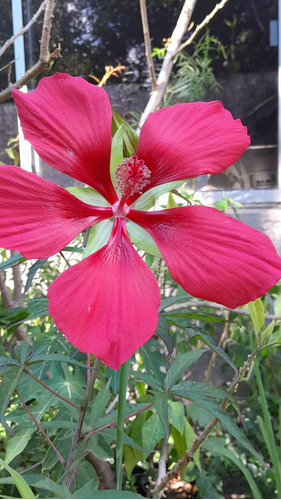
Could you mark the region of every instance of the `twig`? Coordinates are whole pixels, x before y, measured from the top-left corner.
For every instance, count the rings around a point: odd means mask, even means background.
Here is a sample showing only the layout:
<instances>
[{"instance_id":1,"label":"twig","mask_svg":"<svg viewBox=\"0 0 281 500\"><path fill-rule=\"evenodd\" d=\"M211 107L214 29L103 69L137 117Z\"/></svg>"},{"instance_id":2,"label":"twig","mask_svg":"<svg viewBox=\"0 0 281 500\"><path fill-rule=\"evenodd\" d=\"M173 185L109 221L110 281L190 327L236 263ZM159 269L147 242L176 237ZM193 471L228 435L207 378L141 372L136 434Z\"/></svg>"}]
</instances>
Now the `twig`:
<instances>
[{"instance_id":1,"label":"twig","mask_svg":"<svg viewBox=\"0 0 281 500\"><path fill-rule=\"evenodd\" d=\"M150 76L150 79L152 90L157 90L158 86L155 73L154 66L151 54L151 43L147 13L146 0L140 0L140 8L142 23L145 47L145 52L147 63L148 68Z\"/></svg>"},{"instance_id":2,"label":"twig","mask_svg":"<svg viewBox=\"0 0 281 500\"><path fill-rule=\"evenodd\" d=\"M39 423L33 415L24 401L18 391L17 389L16 392L22 404L30 417L33 421L40 432L45 438L48 442L54 451L62 465L65 466L65 461L49 437L43 429Z\"/></svg>"},{"instance_id":3,"label":"twig","mask_svg":"<svg viewBox=\"0 0 281 500\"><path fill-rule=\"evenodd\" d=\"M185 0L176 25L171 37L171 43L169 43L167 51L164 58L162 66L157 79L157 90L152 91L150 98L142 115L140 121L140 127L142 126L149 113L155 111L160 104L164 94L174 63L174 58L177 53L180 44L189 24L191 16L197 0Z\"/></svg>"},{"instance_id":4,"label":"twig","mask_svg":"<svg viewBox=\"0 0 281 500\"><path fill-rule=\"evenodd\" d=\"M154 499L156 496L167 484L172 478L179 475L183 468L185 466L191 461L195 453L199 448L204 441L207 440L210 433L215 427L219 420L217 417L208 424L204 430L193 442L192 446L185 453L184 457L177 462L173 467L165 476L159 485L155 486L152 492ZM229 395L233 395L236 391L238 387L240 381L244 378L246 374L249 370L254 359L257 353L256 348L248 357L244 364L240 369L238 373L234 378L228 389ZM229 404L229 399L225 398L221 405L222 410L226 410Z\"/></svg>"},{"instance_id":5,"label":"twig","mask_svg":"<svg viewBox=\"0 0 281 500\"><path fill-rule=\"evenodd\" d=\"M0 93L0 103L10 98L12 94L11 92L14 87L18 89L27 84L35 77L43 71L50 69L50 63L61 56L60 53L60 49L58 48L49 56L49 47L50 37L53 15L55 4L54 0L46 0L44 17L41 40L40 45L40 52L39 59L33 67L26 71L26 73L13 84L11 84L5 89Z\"/></svg>"},{"instance_id":6,"label":"twig","mask_svg":"<svg viewBox=\"0 0 281 500\"><path fill-rule=\"evenodd\" d=\"M100 360L96 359L94 365L90 380L87 386L84 398L82 402L81 408L81 412L78 419L74 435L68 457L67 462L64 467L65 475L63 479L63 482L68 485L72 482L73 478L71 474L71 469L73 465L75 458L77 449L81 436L82 429L84 420L93 388L99 370L100 364Z\"/></svg>"},{"instance_id":7,"label":"twig","mask_svg":"<svg viewBox=\"0 0 281 500\"><path fill-rule=\"evenodd\" d=\"M0 51L0 59L2 56L6 51L15 41L19 36L21 36L28 31L31 27L37 20L45 7L48 0L44 0L39 7L37 11L30 20L19 32L15 34L7 40L1 48Z\"/></svg>"},{"instance_id":8,"label":"twig","mask_svg":"<svg viewBox=\"0 0 281 500\"><path fill-rule=\"evenodd\" d=\"M183 50L186 46L190 45L201 29L205 27L211 20L216 14L216 13L224 7L228 1L229 0L221 0L221 2L217 4L211 12L211 13L207 15L203 21L198 25L196 27L194 31L187 41L180 45L177 51L177 53Z\"/></svg>"},{"instance_id":9,"label":"twig","mask_svg":"<svg viewBox=\"0 0 281 500\"><path fill-rule=\"evenodd\" d=\"M81 411L81 407L77 405L70 400L69 400L53 390L43 382L31 373L28 369L24 368L24 372L39 384L54 395L63 401L67 403L75 408L80 411Z\"/></svg>"}]
</instances>

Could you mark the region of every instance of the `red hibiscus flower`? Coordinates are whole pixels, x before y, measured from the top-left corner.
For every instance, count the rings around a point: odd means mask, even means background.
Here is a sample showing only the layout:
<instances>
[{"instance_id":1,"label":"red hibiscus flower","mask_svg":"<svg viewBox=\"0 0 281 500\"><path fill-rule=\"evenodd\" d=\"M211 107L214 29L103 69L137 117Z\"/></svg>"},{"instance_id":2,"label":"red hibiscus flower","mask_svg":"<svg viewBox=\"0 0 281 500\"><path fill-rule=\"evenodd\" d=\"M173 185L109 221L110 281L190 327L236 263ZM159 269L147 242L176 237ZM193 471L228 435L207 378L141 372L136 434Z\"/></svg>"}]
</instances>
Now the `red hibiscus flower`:
<instances>
[{"instance_id":1,"label":"red hibiscus flower","mask_svg":"<svg viewBox=\"0 0 281 500\"><path fill-rule=\"evenodd\" d=\"M160 294L156 279L134 248L128 236L127 227L136 224L148 233L159 249L173 278L191 295L220 303L232 308L256 299L263 294L281 278L281 261L268 237L215 209L199 206L188 206L157 211L142 211L140 195L161 184L183 180L203 174L218 174L236 161L248 146L250 141L245 127L217 102L180 104L151 113L141 131L135 155L123 161L116 169L116 190L110 172L112 113L106 92L78 77L72 77L66 74L57 74L41 80L36 90L28 94L15 90L13 92L24 133L42 159L56 169L90 186L104 202L98 206L82 201L66 190L49 181L10 165L0 166L0 246L19 251L27 258L47 258L61 250L82 231L105 219L112 221L112 232L106 244L58 277L51 285L48 292L50 314L69 341L83 352L92 353L115 370L154 334L157 326Z\"/></svg>"}]
</instances>

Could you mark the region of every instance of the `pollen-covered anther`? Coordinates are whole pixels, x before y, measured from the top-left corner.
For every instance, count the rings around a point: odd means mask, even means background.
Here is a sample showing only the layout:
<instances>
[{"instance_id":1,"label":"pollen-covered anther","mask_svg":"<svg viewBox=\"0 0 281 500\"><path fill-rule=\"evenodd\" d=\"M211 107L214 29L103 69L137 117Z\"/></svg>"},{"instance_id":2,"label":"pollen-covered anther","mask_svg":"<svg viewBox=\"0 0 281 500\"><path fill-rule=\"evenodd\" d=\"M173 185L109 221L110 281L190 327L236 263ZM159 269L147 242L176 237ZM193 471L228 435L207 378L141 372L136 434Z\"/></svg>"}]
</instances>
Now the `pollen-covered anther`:
<instances>
[{"instance_id":1,"label":"pollen-covered anther","mask_svg":"<svg viewBox=\"0 0 281 500\"><path fill-rule=\"evenodd\" d=\"M139 159L136 155L129 158L125 158L122 163L118 165L115 172L116 180L116 185L118 189L122 195L127 197L131 196L136 193L142 194L143 190L150 182L151 171L148 168L144 163L144 161Z\"/></svg>"}]
</instances>

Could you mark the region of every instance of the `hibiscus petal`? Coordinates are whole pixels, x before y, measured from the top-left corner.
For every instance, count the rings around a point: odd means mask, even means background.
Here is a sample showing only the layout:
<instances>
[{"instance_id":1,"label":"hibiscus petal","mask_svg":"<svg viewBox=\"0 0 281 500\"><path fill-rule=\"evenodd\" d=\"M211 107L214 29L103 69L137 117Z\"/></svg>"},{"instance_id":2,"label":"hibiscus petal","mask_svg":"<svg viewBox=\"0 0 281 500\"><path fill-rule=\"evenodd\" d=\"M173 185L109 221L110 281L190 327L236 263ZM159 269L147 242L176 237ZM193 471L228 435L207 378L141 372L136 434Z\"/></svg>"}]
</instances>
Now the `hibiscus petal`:
<instances>
[{"instance_id":1,"label":"hibiscus petal","mask_svg":"<svg viewBox=\"0 0 281 500\"><path fill-rule=\"evenodd\" d=\"M150 114L142 127L136 153L139 158L143 160L151 172L151 182L144 188L144 192L153 187L165 183L190 178L204 174L218 174L234 163L250 144L250 138L247 134L247 129L242 124L240 120L234 120L230 112L225 109L220 101L200 102L180 104L165 108ZM136 194L131 201L137 198Z\"/></svg>"},{"instance_id":2,"label":"hibiscus petal","mask_svg":"<svg viewBox=\"0 0 281 500\"><path fill-rule=\"evenodd\" d=\"M155 277L134 249L123 227L124 221L117 218L109 244L67 270L51 284L48 291L49 303L49 311L60 330L64 333L68 340L83 352L92 353L113 369L118 369L139 347L149 340L157 328L158 316L158 310L161 299L158 285Z\"/></svg>"},{"instance_id":3,"label":"hibiscus petal","mask_svg":"<svg viewBox=\"0 0 281 500\"><path fill-rule=\"evenodd\" d=\"M89 83L81 77L72 77L67 74L58 73L53 76L42 79L35 90L27 94L17 90L13 90L13 95L18 111L25 138L30 142L43 160L56 169L96 189L112 204L116 201L117 197L111 182L109 169L110 159L112 114L108 96L104 90Z\"/></svg>"},{"instance_id":4,"label":"hibiscus petal","mask_svg":"<svg viewBox=\"0 0 281 500\"><path fill-rule=\"evenodd\" d=\"M196 297L216 302L232 308L245 304L256 299L267 292L281 277L281 260L269 238L262 233L228 216L216 209L200 206L190 206L154 212L141 212L130 210L127 217L139 224L151 235L162 253L172 277L190 294Z\"/></svg>"},{"instance_id":5,"label":"hibiscus petal","mask_svg":"<svg viewBox=\"0 0 281 500\"><path fill-rule=\"evenodd\" d=\"M96 222L112 215L112 207L95 207L85 204L72 195L66 190L49 181L43 179L33 173L27 172L18 167L8 165L0 166L0 247L18 251L28 258L47 258L59 251L82 231Z\"/></svg>"}]
</instances>

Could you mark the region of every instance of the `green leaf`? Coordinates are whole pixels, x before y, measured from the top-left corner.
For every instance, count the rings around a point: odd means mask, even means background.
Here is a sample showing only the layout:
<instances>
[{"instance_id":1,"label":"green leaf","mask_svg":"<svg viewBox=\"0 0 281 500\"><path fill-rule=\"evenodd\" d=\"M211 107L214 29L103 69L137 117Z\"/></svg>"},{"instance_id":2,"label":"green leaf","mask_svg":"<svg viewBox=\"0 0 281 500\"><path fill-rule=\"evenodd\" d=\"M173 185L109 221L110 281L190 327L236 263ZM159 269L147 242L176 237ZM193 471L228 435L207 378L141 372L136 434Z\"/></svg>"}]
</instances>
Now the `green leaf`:
<instances>
[{"instance_id":1,"label":"green leaf","mask_svg":"<svg viewBox=\"0 0 281 500\"><path fill-rule=\"evenodd\" d=\"M170 431L169 427L168 414L168 394L164 392L154 391L154 402L155 408L157 412L164 431L165 436L168 437Z\"/></svg>"},{"instance_id":2,"label":"green leaf","mask_svg":"<svg viewBox=\"0 0 281 500\"><path fill-rule=\"evenodd\" d=\"M177 430L181 435L183 429L184 413L184 406L182 402L183 401L173 401L169 400L168 403L168 409L169 421Z\"/></svg>"},{"instance_id":3,"label":"green leaf","mask_svg":"<svg viewBox=\"0 0 281 500\"><path fill-rule=\"evenodd\" d=\"M133 130L127 122L113 109L112 131L114 136L121 126L123 126L123 129L124 157L129 157L135 154L138 142L138 135L135 130Z\"/></svg>"},{"instance_id":4,"label":"green leaf","mask_svg":"<svg viewBox=\"0 0 281 500\"><path fill-rule=\"evenodd\" d=\"M92 496L88 497L83 497L85 498L100 499L141 499L146 498L132 492L121 490L123 491L111 490L95 490L93 491L92 492ZM69 497L72 498L79 498L77 497Z\"/></svg>"},{"instance_id":5,"label":"green leaf","mask_svg":"<svg viewBox=\"0 0 281 500\"><path fill-rule=\"evenodd\" d=\"M156 351L155 347L158 349L159 345L156 340L152 338L152 339L145 344L145 345L140 347L139 351L141 355L144 367L147 373L155 378L159 380L160 384L162 385L165 377L160 368L165 365L165 361L164 356L160 353Z\"/></svg>"},{"instance_id":6,"label":"green leaf","mask_svg":"<svg viewBox=\"0 0 281 500\"><path fill-rule=\"evenodd\" d=\"M274 314L277 315L281 315L281 295L280 295L276 297L274 303Z\"/></svg>"},{"instance_id":7,"label":"green leaf","mask_svg":"<svg viewBox=\"0 0 281 500\"><path fill-rule=\"evenodd\" d=\"M46 490L49 492L53 493L59 497L60 498L64 498L68 499L71 498L71 494L69 490L67 488L65 484L60 485L58 484L54 481L46 477L45 479L40 479L39 481L30 483L33 487L40 489Z\"/></svg>"},{"instance_id":8,"label":"green leaf","mask_svg":"<svg viewBox=\"0 0 281 500\"><path fill-rule=\"evenodd\" d=\"M211 336L206 333L205 333L201 328L199 333L197 330L188 329L187 331L188 335L192 338L193 337L199 340L203 343L208 347L214 351L221 357L232 367L236 374L238 371L235 365L231 360L227 354L225 352L220 346L216 345Z\"/></svg>"},{"instance_id":9,"label":"green leaf","mask_svg":"<svg viewBox=\"0 0 281 500\"><path fill-rule=\"evenodd\" d=\"M90 479L89 481L80 488L73 493L71 497L71 498L78 499L92 499L93 497L93 492L96 491L97 486L96 485L96 480L94 479ZM80 470L80 465L79 467L79 472Z\"/></svg>"},{"instance_id":10,"label":"green leaf","mask_svg":"<svg viewBox=\"0 0 281 500\"><path fill-rule=\"evenodd\" d=\"M4 376L0 385L0 421L9 434L12 431L6 422L5 417L5 412L7 407L16 387L17 387L19 381L23 371L23 367L12 367Z\"/></svg>"},{"instance_id":11,"label":"green leaf","mask_svg":"<svg viewBox=\"0 0 281 500\"><path fill-rule=\"evenodd\" d=\"M211 478L204 470L201 470L196 480L196 484L199 490L199 494L202 499L206 498L211 499L222 499L226 497L220 495L215 487L214 487L212 479L214 480L212 476Z\"/></svg>"},{"instance_id":12,"label":"green leaf","mask_svg":"<svg viewBox=\"0 0 281 500\"><path fill-rule=\"evenodd\" d=\"M197 349L197 350L186 352L188 353L179 353L175 361L172 366L168 371L165 378L164 385L165 390L169 390L182 375L187 368L193 363L198 360L205 350L203 349Z\"/></svg>"},{"instance_id":13,"label":"green leaf","mask_svg":"<svg viewBox=\"0 0 281 500\"><path fill-rule=\"evenodd\" d=\"M26 282L25 286L24 293L28 293L27 292L32 284L32 282L37 272L47 260L48 259L39 259L29 268Z\"/></svg>"},{"instance_id":14,"label":"green leaf","mask_svg":"<svg viewBox=\"0 0 281 500\"><path fill-rule=\"evenodd\" d=\"M206 398L199 396L195 393L191 393L188 398L189 399L201 406L207 410L220 420L222 426L246 449L254 456L264 465L264 461L261 455L256 451L252 445L247 439L243 431L238 427L233 419L216 403L208 398Z\"/></svg>"},{"instance_id":15,"label":"green leaf","mask_svg":"<svg viewBox=\"0 0 281 500\"><path fill-rule=\"evenodd\" d=\"M154 412L144 423L142 429L142 443L144 450L144 454L143 459L145 459L155 448L157 444L160 440L164 438L165 434L162 426L160 423L160 419L158 413Z\"/></svg>"},{"instance_id":16,"label":"green leaf","mask_svg":"<svg viewBox=\"0 0 281 500\"><path fill-rule=\"evenodd\" d=\"M170 390L172 393L181 397L192 399L192 394L194 394L209 398L215 398L219 399L230 398L229 392L228 394L227 391L220 387L212 385L194 381L186 381L173 386Z\"/></svg>"},{"instance_id":17,"label":"green leaf","mask_svg":"<svg viewBox=\"0 0 281 500\"><path fill-rule=\"evenodd\" d=\"M123 147L124 125L123 123L118 129L114 135L112 141L111 153L110 162L110 173L112 182L114 186L115 188L116 186L116 182L115 171L118 165L121 164L124 158Z\"/></svg>"},{"instance_id":18,"label":"green leaf","mask_svg":"<svg viewBox=\"0 0 281 500\"><path fill-rule=\"evenodd\" d=\"M110 387L110 380L108 380L108 381L101 391L96 395L94 402L91 409L90 418L90 425L93 426L98 419L102 416L111 396Z\"/></svg>"},{"instance_id":19,"label":"green leaf","mask_svg":"<svg viewBox=\"0 0 281 500\"><path fill-rule=\"evenodd\" d=\"M131 373L136 379L137 380L141 380L143 381L147 384L154 389L158 389L159 391L163 390L163 387L159 380L150 375L145 372L135 371L131 371Z\"/></svg>"},{"instance_id":20,"label":"green leaf","mask_svg":"<svg viewBox=\"0 0 281 500\"><path fill-rule=\"evenodd\" d=\"M233 462L241 471L246 479L250 487L253 494L253 498L258 499L263 497L257 486L256 483L249 470L242 462L238 457L236 457L234 453L223 446L221 446L219 442L222 441L217 438L212 438L212 437L202 444L203 447L212 453L212 455L216 455L220 457L223 456L227 458Z\"/></svg>"},{"instance_id":21,"label":"green leaf","mask_svg":"<svg viewBox=\"0 0 281 500\"><path fill-rule=\"evenodd\" d=\"M180 302L185 301L187 302L194 298L193 297L188 295L183 291L182 291L175 296L172 296L167 298L163 298L160 305L159 312L163 312L166 308L170 307L175 304ZM167 314L169 314L168 311Z\"/></svg>"},{"instance_id":22,"label":"green leaf","mask_svg":"<svg viewBox=\"0 0 281 500\"><path fill-rule=\"evenodd\" d=\"M14 482L21 496L21 498L27 499L31 499L36 498L29 486L23 477L16 471L12 468L4 461L0 458L0 465L7 470L13 479Z\"/></svg>"},{"instance_id":23,"label":"green leaf","mask_svg":"<svg viewBox=\"0 0 281 500\"><path fill-rule=\"evenodd\" d=\"M263 304L260 298L256 300L248 303L248 307L254 327L256 335L260 330L264 324L265 319L264 316L264 309Z\"/></svg>"},{"instance_id":24,"label":"green leaf","mask_svg":"<svg viewBox=\"0 0 281 500\"><path fill-rule=\"evenodd\" d=\"M106 219L95 224L91 227L88 236L87 244L84 253L84 258L90 255L106 245L109 239L113 227L113 223L110 219Z\"/></svg>"},{"instance_id":25,"label":"green leaf","mask_svg":"<svg viewBox=\"0 0 281 500\"><path fill-rule=\"evenodd\" d=\"M133 244L134 244L139 248L157 257L162 258L161 252L160 251L151 236L147 232L147 231L137 224L132 221L128 220L126 223L127 230L131 240Z\"/></svg>"},{"instance_id":26,"label":"green leaf","mask_svg":"<svg viewBox=\"0 0 281 500\"><path fill-rule=\"evenodd\" d=\"M169 361L173 352L174 347L174 343L172 335L170 333L170 326L167 320L161 315L159 315L159 318L157 327L156 334L158 334L163 341L166 347L168 352L167 354L166 361Z\"/></svg>"},{"instance_id":27,"label":"green leaf","mask_svg":"<svg viewBox=\"0 0 281 500\"><path fill-rule=\"evenodd\" d=\"M3 271L11 267L13 267L28 260L28 259L20 255L22 254L18 253L14 255L13 256L2 263L0 265L0 271Z\"/></svg>"},{"instance_id":28,"label":"green leaf","mask_svg":"<svg viewBox=\"0 0 281 500\"><path fill-rule=\"evenodd\" d=\"M29 316L28 319L29 321L35 319L39 317L44 316L49 314L48 307L48 301L47 297L41 296L43 297L37 297L33 299L28 300L27 303Z\"/></svg>"},{"instance_id":29,"label":"green leaf","mask_svg":"<svg viewBox=\"0 0 281 500\"><path fill-rule=\"evenodd\" d=\"M176 188L182 185L186 180L180 181L175 181L159 185L154 187L150 189L144 193L132 204L132 208L139 210L147 210L155 205L157 199L164 194L171 191Z\"/></svg>"},{"instance_id":30,"label":"green leaf","mask_svg":"<svg viewBox=\"0 0 281 500\"><path fill-rule=\"evenodd\" d=\"M168 196L167 208L174 208L178 207L178 206L174 198L172 193L170 192Z\"/></svg>"},{"instance_id":31,"label":"green leaf","mask_svg":"<svg viewBox=\"0 0 281 500\"><path fill-rule=\"evenodd\" d=\"M24 430L26 429L20 429L16 434L14 437L10 438L7 440L6 451L5 459L6 463L10 463L14 458L22 453L22 452L26 447L29 441L29 439L31 435L34 431L34 429Z\"/></svg>"},{"instance_id":32,"label":"green leaf","mask_svg":"<svg viewBox=\"0 0 281 500\"><path fill-rule=\"evenodd\" d=\"M267 344L268 337L272 334L275 325L275 321L273 320L262 332L260 337L259 344L259 349L265 348L263 346ZM279 334L281 338L281 328Z\"/></svg>"},{"instance_id":33,"label":"green leaf","mask_svg":"<svg viewBox=\"0 0 281 500\"><path fill-rule=\"evenodd\" d=\"M106 199L97 191L92 188L88 187L84 188L85 187L68 187L67 190L77 198L83 202L89 205L100 207L106 207L110 206L110 205Z\"/></svg>"}]
</instances>

